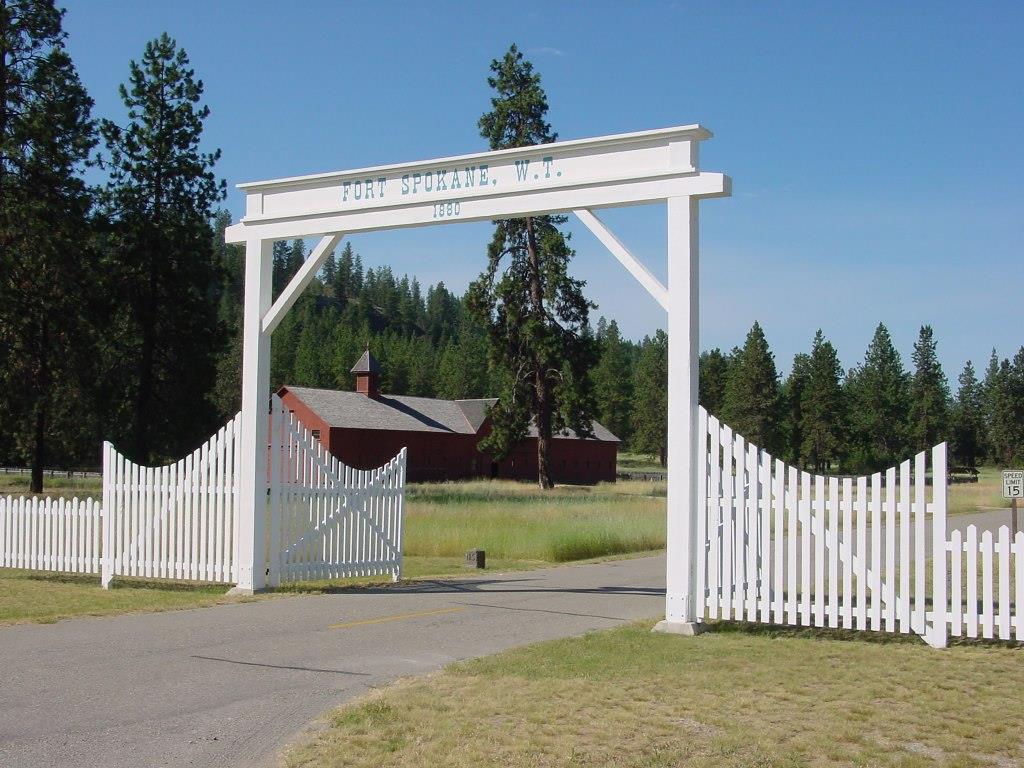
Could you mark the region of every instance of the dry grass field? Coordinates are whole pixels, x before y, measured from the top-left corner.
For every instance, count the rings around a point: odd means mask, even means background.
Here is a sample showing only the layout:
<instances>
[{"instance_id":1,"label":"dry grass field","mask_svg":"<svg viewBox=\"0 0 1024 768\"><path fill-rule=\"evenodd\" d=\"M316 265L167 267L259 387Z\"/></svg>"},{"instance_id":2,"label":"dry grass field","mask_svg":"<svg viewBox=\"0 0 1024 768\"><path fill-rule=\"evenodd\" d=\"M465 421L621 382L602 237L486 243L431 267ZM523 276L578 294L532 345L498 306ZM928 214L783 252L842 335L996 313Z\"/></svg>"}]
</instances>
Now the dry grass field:
<instances>
[{"instance_id":1,"label":"dry grass field","mask_svg":"<svg viewBox=\"0 0 1024 768\"><path fill-rule=\"evenodd\" d=\"M694 638L650 634L650 623L536 645L456 665L439 674L392 685L334 713L319 734L284 758L290 768L366 768L383 765L405 768L489 766L567 768L586 766L626 768L817 766L950 766L1018 766L1024 764L1024 712L1018 687L1024 678L1024 652L997 645L965 645L937 652L915 639L717 625L716 631Z\"/></svg>"}]
</instances>

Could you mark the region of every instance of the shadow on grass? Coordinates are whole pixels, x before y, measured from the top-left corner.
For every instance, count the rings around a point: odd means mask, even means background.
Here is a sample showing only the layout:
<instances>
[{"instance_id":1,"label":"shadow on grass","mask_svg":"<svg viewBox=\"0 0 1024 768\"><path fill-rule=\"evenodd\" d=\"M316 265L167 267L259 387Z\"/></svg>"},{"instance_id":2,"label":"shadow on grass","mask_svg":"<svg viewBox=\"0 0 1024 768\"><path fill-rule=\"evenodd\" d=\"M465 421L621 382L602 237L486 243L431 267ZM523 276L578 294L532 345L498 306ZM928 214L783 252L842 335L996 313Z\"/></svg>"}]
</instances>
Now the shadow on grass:
<instances>
[{"instance_id":1,"label":"shadow on grass","mask_svg":"<svg viewBox=\"0 0 1024 768\"><path fill-rule=\"evenodd\" d=\"M726 635L743 635L766 638L792 638L815 639L888 645L903 644L927 646L923 637L915 633L904 633L868 630L860 630L832 628L806 627L757 623L741 621L716 621L705 624L705 630L710 633ZM949 647L976 646L988 648L997 647L1019 650L1024 650L1024 643L1019 641L948 636Z\"/></svg>"},{"instance_id":2,"label":"shadow on grass","mask_svg":"<svg viewBox=\"0 0 1024 768\"><path fill-rule=\"evenodd\" d=\"M715 621L705 624L705 630L710 633L726 635L744 635L763 638L793 638L818 639L885 644L924 644L923 638L913 633L903 634L878 631L765 624L741 621Z\"/></svg>"}]
</instances>

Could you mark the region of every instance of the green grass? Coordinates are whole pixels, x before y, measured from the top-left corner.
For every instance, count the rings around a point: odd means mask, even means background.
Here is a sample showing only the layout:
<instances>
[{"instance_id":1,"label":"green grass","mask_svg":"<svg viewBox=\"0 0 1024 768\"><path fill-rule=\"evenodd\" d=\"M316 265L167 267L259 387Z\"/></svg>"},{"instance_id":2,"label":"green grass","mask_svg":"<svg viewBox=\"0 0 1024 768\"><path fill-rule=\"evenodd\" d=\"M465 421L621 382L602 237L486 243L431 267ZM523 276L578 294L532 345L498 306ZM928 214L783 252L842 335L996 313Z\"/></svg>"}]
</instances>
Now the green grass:
<instances>
[{"instance_id":1,"label":"green grass","mask_svg":"<svg viewBox=\"0 0 1024 768\"><path fill-rule=\"evenodd\" d=\"M1009 502L1001 497L1001 470L993 467L981 467L977 483L960 483L948 485L947 508L948 514L964 514L993 509L1009 509Z\"/></svg>"},{"instance_id":2,"label":"green grass","mask_svg":"<svg viewBox=\"0 0 1024 768\"><path fill-rule=\"evenodd\" d=\"M409 486L404 550L410 556L461 557L468 549L479 548L498 560L554 563L664 548L665 538L665 489L663 483L624 482L591 487L561 486L545 493L531 484L504 481L475 481Z\"/></svg>"},{"instance_id":3,"label":"green grass","mask_svg":"<svg viewBox=\"0 0 1024 768\"><path fill-rule=\"evenodd\" d=\"M102 479L98 477L81 478L53 477L44 477L44 492L39 496L60 496L84 498L88 497L99 499L102 495ZM25 495L29 497L30 477L26 474L6 474L0 473L0 496L10 495L15 496Z\"/></svg>"},{"instance_id":4,"label":"green grass","mask_svg":"<svg viewBox=\"0 0 1024 768\"><path fill-rule=\"evenodd\" d=\"M116 579L111 589L103 590L99 584L99 576L60 574L5 569L0 572L0 625L29 622L46 623L77 616L100 616L134 612L147 612L199 607L230 602L242 602L255 599L251 597L226 597L226 586L203 584L148 581L133 579Z\"/></svg>"},{"instance_id":5,"label":"green grass","mask_svg":"<svg viewBox=\"0 0 1024 768\"><path fill-rule=\"evenodd\" d=\"M658 457L653 455L625 452L619 451L617 458L617 470L620 472L664 472L666 468L660 464Z\"/></svg>"},{"instance_id":6,"label":"green grass","mask_svg":"<svg viewBox=\"0 0 1024 768\"><path fill-rule=\"evenodd\" d=\"M647 623L535 645L451 666L439 674L391 685L333 713L322 731L284 757L291 768L473 766L605 766L619 768L818 766L1012 766L1024 762L1024 707L1019 706L1019 681L1024 678L1024 653L998 645L962 645L938 652L915 640L880 635L769 629L723 623L698 639L651 634Z\"/></svg>"}]
</instances>

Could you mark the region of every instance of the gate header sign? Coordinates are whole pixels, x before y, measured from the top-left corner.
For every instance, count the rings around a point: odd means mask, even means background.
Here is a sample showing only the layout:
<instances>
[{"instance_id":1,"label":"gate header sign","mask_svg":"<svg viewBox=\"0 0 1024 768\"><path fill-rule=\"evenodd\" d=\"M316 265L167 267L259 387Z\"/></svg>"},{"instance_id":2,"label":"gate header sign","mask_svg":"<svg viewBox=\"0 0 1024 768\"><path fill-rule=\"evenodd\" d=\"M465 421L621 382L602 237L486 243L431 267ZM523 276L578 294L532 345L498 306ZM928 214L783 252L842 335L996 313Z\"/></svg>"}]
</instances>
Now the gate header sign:
<instances>
[{"instance_id":1,"label":"gate header sign","mask_svg":"<svg viewBox=\"0 0 1024 768\"><path fill-rule=\"evenodd\" d=\"M681 127L562 142L422 161L242 184L238 186L246 195L246 213L240 223L228 229L227 240L241 243L255 228L262 230L262 237L292 237L336 231L351 232L519 216L546 211L642 204L682 195L723 196L729 193L729 179L722 174L698 171L698 143L712 135L699 124Z\"/></svg>"}]
</instances>

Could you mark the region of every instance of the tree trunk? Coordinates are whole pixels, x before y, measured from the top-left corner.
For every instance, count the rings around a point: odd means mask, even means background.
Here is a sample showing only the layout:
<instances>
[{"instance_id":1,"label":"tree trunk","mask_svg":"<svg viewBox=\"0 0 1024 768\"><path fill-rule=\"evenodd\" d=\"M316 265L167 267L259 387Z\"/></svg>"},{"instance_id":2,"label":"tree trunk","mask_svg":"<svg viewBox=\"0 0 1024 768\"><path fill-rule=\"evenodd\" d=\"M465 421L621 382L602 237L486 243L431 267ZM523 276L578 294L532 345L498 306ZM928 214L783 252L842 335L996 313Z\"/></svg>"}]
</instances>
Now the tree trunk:
<instances>
[{"instance_id":1,"label":"tree trunk","mask_svg":"<svg viewBox=\"0 0 1024 768\"><path fill-rule=\"evenodd\" d=\"M45 439L47 423L47 408L50 389L49 374L47 354L48 348L48 324L44 317L40 330L41 332L40 345L37 351L39 361L33 431L33 446L30 485L30 493L43 493L43 470L45 466Z\"/></svg>"},{"instance_id":2,"label":"tree trunk","mask_svg":"<svg viewBox=\"0 0 1024 768\"><path fill-rule=\"evenodd\" d=\"M151 406L154 382L155 334L157 290L156 285L155 264L151 262L149 266L148 299L142 311L140 321L142 335L139 368L139 386L136 397L134 418L133 441L134 460L139 463L149 463L149 421L152 417Z\"/></svg>"},{"instance_id":3,"label":"tree trunk","mask_svg":"<svg viewBox=\"0 0 1024 768\"><path fill-rule=\"evenodd\" d=\"M547 377L547 361L542 359L534 351L534 383L536 407L535 417L537 432L538 483L541 489L551 489L554 484L550 470L550 446L552 426L552 410L550 386ZM526 218L528 256L530 265L530 294L532 310L539 323L544 323L543 298L538 250L534 230L533 218Z\"/></svg>"}]
</instances>

